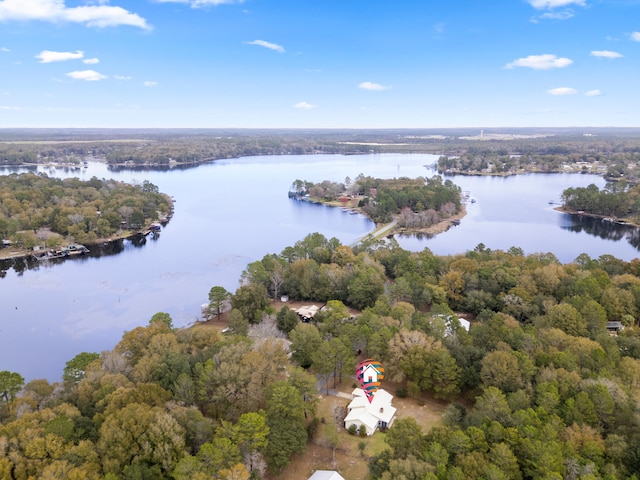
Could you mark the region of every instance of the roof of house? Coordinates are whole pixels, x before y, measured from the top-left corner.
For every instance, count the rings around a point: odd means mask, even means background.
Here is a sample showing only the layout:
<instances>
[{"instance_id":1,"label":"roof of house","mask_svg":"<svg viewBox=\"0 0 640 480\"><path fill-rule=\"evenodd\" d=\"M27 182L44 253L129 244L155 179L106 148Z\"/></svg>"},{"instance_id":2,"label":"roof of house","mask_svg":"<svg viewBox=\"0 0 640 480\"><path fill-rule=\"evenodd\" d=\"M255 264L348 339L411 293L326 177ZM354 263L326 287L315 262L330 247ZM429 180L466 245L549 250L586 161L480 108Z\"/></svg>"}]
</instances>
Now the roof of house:
<instances>
[{"instance_id":1,"label":"roof of house","mask_svg":"<svg viewBox=\"0 0 640 480\"><path fill-rule=\"evenodd\" d=\"M354 398L347 407L349 412L344 422L351 420L358 420L369 427L374 428L378 421L382 421L388 423L392 420L396 412L396 408L391 405L393 396L383 389L378 389L375 393L371 402L369 402L363 389L355 389L353 393Z\"/></svg>"},{"instance_id":2,"label":"roof of house","mask_svg":"<svg viewBox=\"0 0 640 480\"><path fill-rule=\"evenodd\" d=\"M379 420L366 409L364 408L355 408L350 411L347 415L344 420L345 424L354 421L358 421L362 424L366 425L369 430L375 430L377 426Z\"/></svg>"},{"instance_id":3,"label":"roof of house","mask_svg":"<svg viewBox=\"0 0 640 480\"><path fill-rule=\"evenodd\" d=\"M304 317L311 318L313 318L315 315L320 309L321 308L315 305L310 305L312 306L302 306L297 309L294 310L296 313Z\"/></svg>"},{"instance_id":4,"label":"roof of house","mask_svg":"<svg viewBox=\"0 0 640 480\"><path fill-rule=\"evenodd\" d=\"M346 480L338 472L334 471L321 470L317 470L308 480Z\"/></svg>"}]
</instances>

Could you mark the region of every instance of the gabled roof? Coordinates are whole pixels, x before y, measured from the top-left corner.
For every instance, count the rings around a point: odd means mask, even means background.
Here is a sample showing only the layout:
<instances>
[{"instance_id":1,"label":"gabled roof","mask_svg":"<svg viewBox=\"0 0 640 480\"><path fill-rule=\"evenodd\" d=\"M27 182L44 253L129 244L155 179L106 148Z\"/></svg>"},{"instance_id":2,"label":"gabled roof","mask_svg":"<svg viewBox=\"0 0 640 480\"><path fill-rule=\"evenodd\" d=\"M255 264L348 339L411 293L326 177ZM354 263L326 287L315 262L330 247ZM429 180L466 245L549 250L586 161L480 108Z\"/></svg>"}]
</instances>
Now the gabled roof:
<instances>
[{"instance_id":1,"label":"gabled roof","mask_svg":"<svg viewBox=\"0 0 640 480\"><path fill-rule=\"evenodd\" d=\"M338 472L334 471L321 470L317 470L308 480L346 480Z\"/></svg>"},{"instance_id":2,"label":"gabled roof","mask_svg":"<svg viewBox=\"0 0 640 480\"><path fill-rule=\"evenodd\" d=\"M362 389L356 389L353 394L355 396L348 406L349 413L345 419L345 423L349 420L358 420L370 427L374 428L378 421L389 423L394 416L397 410L391 404L393 396L383 389L378 389L374 395L370 404ZM363 393L357 392L359 390Z\"/></svg>"},{"instance_id":3,"label":"gabled roof","mask_svg":"<svg viewBox=\"0 0 640 480\"><path fill-rule=\"evenodd\" d=\"M355 408L350 411L344 420L345 424L356 420L368 427L368 430L373 431L377 428L378 422L378 418L371 414L367 409L363 408Z\"/></svg>"}]
</instances>

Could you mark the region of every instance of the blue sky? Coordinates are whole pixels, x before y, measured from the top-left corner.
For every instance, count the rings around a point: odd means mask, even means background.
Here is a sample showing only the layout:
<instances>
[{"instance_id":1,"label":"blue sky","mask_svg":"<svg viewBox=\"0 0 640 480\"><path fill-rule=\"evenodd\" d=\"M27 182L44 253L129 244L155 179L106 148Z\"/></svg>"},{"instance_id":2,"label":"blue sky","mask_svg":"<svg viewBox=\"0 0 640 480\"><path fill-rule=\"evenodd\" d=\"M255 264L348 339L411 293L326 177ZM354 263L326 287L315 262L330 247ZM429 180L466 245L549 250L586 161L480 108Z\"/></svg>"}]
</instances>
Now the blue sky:
<instances>
[{"instance_id":1,"label":"blue sky","mask_svg":"<svg viewBox=\"0 0 640 480\"><path fill-rule=\"evenodd\" d=\"M0 0L0 128L25 127L396 128L607 126L640 127L640 0L403 0L391 1L367 0Z\"/></svg>"}]
</instances>

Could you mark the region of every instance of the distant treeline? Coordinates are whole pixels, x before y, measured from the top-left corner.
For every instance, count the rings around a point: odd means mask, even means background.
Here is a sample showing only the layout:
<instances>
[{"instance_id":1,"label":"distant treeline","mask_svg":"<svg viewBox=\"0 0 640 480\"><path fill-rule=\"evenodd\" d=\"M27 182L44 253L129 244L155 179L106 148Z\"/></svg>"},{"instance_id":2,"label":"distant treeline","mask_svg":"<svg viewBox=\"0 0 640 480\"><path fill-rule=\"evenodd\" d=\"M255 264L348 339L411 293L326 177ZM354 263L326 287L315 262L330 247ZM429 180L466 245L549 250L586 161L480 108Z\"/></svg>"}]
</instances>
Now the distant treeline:
<instances>
[{"instance_id":1,"label":"distant treeline","mask_svg":"<svg viewBox=\"0 0 640 480\"><path fill-rule=\"evenodd\" d=\"M527 171L562 171L563 164L590 163L598 163L604 166L602 173L612 177L635 178L633 167L640 159L640 131L629 129L599 129L585 135L582 130L558 129L503 130L499 138L490 137L492 131L484 130L485 136L478 136L477 130L409 130L239 130L227 129L205 130L192 129L180 130L150 130L140 129L122 130L81 129L77 130L0 130L0 152L0 165L20 165L30 163L79 163L86 158L100 158L111 164L165 166L175 162L185 164L198 163L219 159L261 155L345 154L384 153L426 153L443 155L438 165L442 173L448 170L479 172L492 166L493 173Z\"/></svg>"}]
</instances>

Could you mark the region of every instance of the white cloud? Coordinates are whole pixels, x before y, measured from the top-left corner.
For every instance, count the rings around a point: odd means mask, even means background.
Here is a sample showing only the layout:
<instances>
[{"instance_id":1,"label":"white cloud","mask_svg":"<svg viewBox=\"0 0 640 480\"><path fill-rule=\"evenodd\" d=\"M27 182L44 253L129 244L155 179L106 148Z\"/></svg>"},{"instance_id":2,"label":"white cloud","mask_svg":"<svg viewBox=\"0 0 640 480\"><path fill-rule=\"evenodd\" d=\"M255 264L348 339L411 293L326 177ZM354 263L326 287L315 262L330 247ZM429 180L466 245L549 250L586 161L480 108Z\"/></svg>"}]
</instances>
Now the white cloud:
<instances>
[{"instance_id":1,"label":"white cloud","mask_svg":"<svg viewBox=\"0 0 640 480\"><path fill-rule=\"evenodd\" d=\"M528 0L528 3L533 7L537 9L551 9L555 8L564 7L571 5L586 6L586 0Z\"/></svg>"},{"instance_id":2,"label":"white cloud","mask_svg":"<svg viewBox=\"0 0 640 480\"><path fill-rule=\"evenodd\" d=\"M21 109L20 107L8 106L0 106L0 110L6 110L17 111Z\"/></svg>"},{"instance_id":3,"label":"white cloud","mask_svg":"<svg viewBox=\"0 0 640 480\"><path fill-rule=\"evenodd\" d=\"M380 84L367 81L366 81L359 84L358 88L371 91L381 91L390 89L392 87L385 86Z\"/></svg>"},{"instance_id":4,"label":"white cloud","mask_svg":"<svg viewBox=\"0 0 640 480\"><path fill-rule=\"evenodd\" d=\"M97 64L101 61L97 58L88 58L86 59L82 59L83 63L88 64Z\"/></svg>"},{"instance_id":5,"label":"white cloud","mask_svg":"<svg viewBox=\"0 0 640 480\"><path fill-rule=\"evenodd\" d=\"M246 43L248 44L253 45L263 46L262 47L276 51L280 53L284 53L285 49L281 46L280 45L269 42L262 40L256 40L252 41Z\"/></svg>"},{"instance_id":6,"label":"white cloud","mask_svg":"<svg viewBox=\"0 0 640 480\"><path fill-rule=\"evenodd\" d=\"M146 87L153 87L158 85L158 82L154 81L144 81L143 84Z\"/></svg>"},{"instance_id":7,"label":"white cloud","mask_svg":"<svg viewBox=\"0 0 640 480\"><path fill-rule=\"evenodd\" d=\"M60 52L54 51L44 50L39 54L34 57L39 59L41 63L48 63L78 59L82 59L84 56L84 52L79 50L75 52Z\"/></svg>"},{"instance_id":8,"label":"white cloud","mask_svg":"<svg viewBox=\"0 0 640 480\"><path fill-rule=\"evenodd\" d=\"M317 108L317 106L309 103L307 102L302 101L294 105L293 108L302 109L308 109L306 110Z\"/></svg>"},{"instance_id":9,"label":"white cloud","mask_svg":"<svg viewBox=\"0 0 640 480\"><path fill-rule=\"evenodd\" d=\"M214 6L226 4L241 4L245 0L155 0L159 3L182 3L189 4L193 8L200 8L208 6Z\"/></svg>"},{"instance_id":10,"label":"white cloud","mask_svg":"<svg viewBox=\"0 0 640 480\"><path fill-rule=\"evenodd\" d=\"M600 50L602 51L592 51L591 50L590 55L601 58L607 58L611 59L616 58L621 58L624 56L623 55L617 52L605 50Z\"/></svg>"},{"instance_id":11,"label":"white cloud","mask_svg":"<svg viewBox=\"0 0 640 480\"><path fill-rule=\"evenodd\" d=\"M602 92L598 89L593 89L595 90L590 90L586 92L585 91L585 95L590 97L597 96L601 96L602 94Z\"/></svg>"},{"instance_id":12,"label":"white cloud","mask_svg":"<svg viewBox=\"0 0 640 480\"><path fill-rule=\"evenodd\" d=\"M560 88L556 88L548 90L547 91L548 94L559 96L566 95L574 95L578 93L575 89L568 87L558 87Z\"/></svg>"},{"instance_id":13,"label":"white cloud","mask_svg":"<svg viewBox=\"0 0 640 480\"><path fill-rule=\"evenodd\" d=\"M640 31L635 31L637 32L633 32L630 37L631 39L631 40L640 42Z\"/></svg>"},{"instance_id":14,"label":"white cloud","mask_svg":"<svg viewBox=\"0 0 640 480\"><path fill-rule=\"evenodd\" d=\"M5 52L11 52L9 51L11 50L6 47L2 47L1 46L0 51Z\"/></svg>"},{"instance_id":15,"label":"white cloud","mask_svg":"<svg viewBox=\"0 0 640 480\"><path fill-rule=\"evenodd\" d=\"M77 80L92 81L97 81L102 80L108 78L108 76L99 73L93 70L83 70L81 71L73 71L66 74L68 76L72 78Z\"/></svg>"},{"instance_id":16,"label":"white cloud","mask_svg":"<svg viewBox=\"0 0 640 480\"><path fill-rule=\"evenodd\" d=\"M538 18L546 20L566 20L570 19L574 17L573 11L569 10L565 10L560 12L547 12L539 16Z\"/></svg>"},{"instance_id":17,"label":"white cloud","mask_svg":"<svg viewBox=\"0 0 640 480\"><path fill-rule=\"evenodd\" d=\"M30 21L35 20L55 23L62 22L82 23L89 27L105 27L123 25L133 26L145 29L150 28L145 19L136 14L117 6L101 5L88 5L73 7L67 7L64 0L0 0L0 21Z\"/></svg>"},{"instance_id":18,"label":"white cloud","mask_svg":"<svg viewBox=\"0 0 640 480\"><path fill-rule=\"evenodd\" d=\"M545 70L555 68L563 68L568 66L574 62L571 59L557 56L552 54L543 54L541 55L532 55L514 60L506 65L505 68L510 69L516 67L524 67L539 70Z\"/></svg>"},{"instance_id":19,"label":"white cloud","mask_svg":"<svg viewBox=\"0 0 640 480\"><path fill-rule=\"evenodd\" d=\"M131 80L132 77L128 76L114 75L114 78L117 80Z\"/></svg>"}]
</instances>

